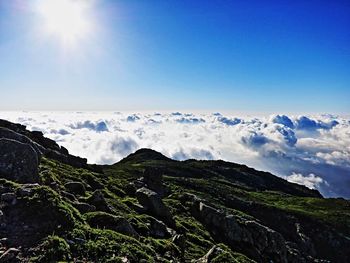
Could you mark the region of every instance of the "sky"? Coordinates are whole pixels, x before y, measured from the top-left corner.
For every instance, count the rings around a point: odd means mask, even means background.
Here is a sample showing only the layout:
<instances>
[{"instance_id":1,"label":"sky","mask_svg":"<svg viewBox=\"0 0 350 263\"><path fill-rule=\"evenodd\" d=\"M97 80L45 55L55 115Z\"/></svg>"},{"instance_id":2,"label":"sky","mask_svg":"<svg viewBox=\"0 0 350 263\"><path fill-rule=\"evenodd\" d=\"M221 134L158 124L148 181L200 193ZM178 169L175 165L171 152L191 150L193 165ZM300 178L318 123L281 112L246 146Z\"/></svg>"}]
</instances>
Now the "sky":
<instances>
[{"instance_id":1,"label":"sky","mask_svg":"<svg viewBox=\"0 0 350 263\"><path fill-rule=\"evenodd\" d=\"M194 110L256 112L350 113L350 1L222 1L112 0L0 0L0 87L1 99L0 110Z\"/></svg>"}]
</instances>

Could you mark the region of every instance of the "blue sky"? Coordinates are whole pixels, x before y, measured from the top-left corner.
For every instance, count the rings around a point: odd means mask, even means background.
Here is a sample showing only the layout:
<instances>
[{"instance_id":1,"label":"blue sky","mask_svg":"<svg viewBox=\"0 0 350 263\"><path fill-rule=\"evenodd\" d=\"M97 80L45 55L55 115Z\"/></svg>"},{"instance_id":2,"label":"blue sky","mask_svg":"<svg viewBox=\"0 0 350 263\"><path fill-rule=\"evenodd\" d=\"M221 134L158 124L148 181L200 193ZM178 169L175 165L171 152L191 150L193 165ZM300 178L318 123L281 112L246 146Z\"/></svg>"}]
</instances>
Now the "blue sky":
<instances>
[{"instance_id":1,"label":"blue sky","mask_svg":"<svg viewBox=\"0 0 350 263\"><path fill-rule=\"evenodd\" d=\"M46 34L42 29L47 21L42 19L33 6L39 6L45 0L0 0L0 84L1 100L0 109L5 110L211 110L253 111L258 112L317 112L350 113L350 2L346 1L145 1L127 0L123 1L101 0L91 1L85 17L91 26L88 37L75 40L74 48L63 46L59 37Z\"/></svg>"}]
</instances>

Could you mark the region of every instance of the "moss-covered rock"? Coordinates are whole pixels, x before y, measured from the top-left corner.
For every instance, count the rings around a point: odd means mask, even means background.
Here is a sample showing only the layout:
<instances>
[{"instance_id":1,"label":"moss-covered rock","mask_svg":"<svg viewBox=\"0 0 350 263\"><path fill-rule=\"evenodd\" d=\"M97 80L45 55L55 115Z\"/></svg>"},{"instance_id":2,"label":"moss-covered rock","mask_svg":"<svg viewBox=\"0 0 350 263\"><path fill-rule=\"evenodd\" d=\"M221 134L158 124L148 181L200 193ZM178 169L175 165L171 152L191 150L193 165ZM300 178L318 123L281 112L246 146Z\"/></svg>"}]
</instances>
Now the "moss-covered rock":
<instances>
[{"instance_id":1,"label":"moss-covered rock","mask_svg":"<svg viewBox=\"0 0 350 263\"><path fill-rule=\"evenodd\" d=\"M117 216L113 215L103 212L91 212L86 214L85 215L86 221L88 222L90 226L97 228L104 229L108 229L116 231L126 235L135 237L139 237L139 235L128 221L124 218L120 216Z\"/></svg>"}]
</instances>

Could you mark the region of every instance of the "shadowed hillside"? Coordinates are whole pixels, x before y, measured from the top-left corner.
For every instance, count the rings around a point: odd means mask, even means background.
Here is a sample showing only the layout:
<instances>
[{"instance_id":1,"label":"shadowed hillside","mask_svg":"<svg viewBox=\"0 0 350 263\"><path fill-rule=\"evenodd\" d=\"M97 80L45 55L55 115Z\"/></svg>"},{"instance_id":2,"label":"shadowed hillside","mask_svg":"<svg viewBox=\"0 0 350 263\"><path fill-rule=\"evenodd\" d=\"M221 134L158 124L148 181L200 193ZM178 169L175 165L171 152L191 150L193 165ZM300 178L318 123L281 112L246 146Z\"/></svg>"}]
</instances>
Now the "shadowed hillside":
<instances>
[{"instance_id":1,"label":"shadowed hillside","mask_svg":"<svg viewBox=\"0 0 350 263\"><path fill-rule=\"evenodd\" d=\"M54 262L58 261L77 262L293 262L350 262L350 202L343 199L328 199L321 196L318 191L288 182L269 173L258 171L243 165L221 161L174 161L153 150L140 149L112 166L87 165L86 159L70 155L68 151L39 132L29 132L21 125L0 120L0 262Z\"/></svg>"}]
</instances>

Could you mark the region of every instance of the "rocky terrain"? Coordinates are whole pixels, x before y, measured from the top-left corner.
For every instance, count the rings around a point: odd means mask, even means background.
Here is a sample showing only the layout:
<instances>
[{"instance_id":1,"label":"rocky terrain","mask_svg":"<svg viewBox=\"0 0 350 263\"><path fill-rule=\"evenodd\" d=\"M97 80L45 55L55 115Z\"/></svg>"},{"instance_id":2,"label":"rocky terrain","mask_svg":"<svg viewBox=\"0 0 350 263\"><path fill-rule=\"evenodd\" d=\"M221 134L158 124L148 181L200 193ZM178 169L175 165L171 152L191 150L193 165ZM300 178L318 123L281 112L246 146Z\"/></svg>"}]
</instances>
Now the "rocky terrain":
<instances>
[{"instance_id":1,"label":"rocky terrain","mask_svg":"<svg viewBox=\"0 0 350 263\"><path fill-rule=\"evenodd\" d=\"M246 166L222 161L174 161L153 150L141 149L115 164L108 166L88 165L86 159L70 155L67 149L44 137L41 132L29 132L25 126L0 120L0 262L187 262L350 262L350 204L349 200L323 198L318 191L288 182L269 173L257 171Z\"/></svg>"}]
</instances>

